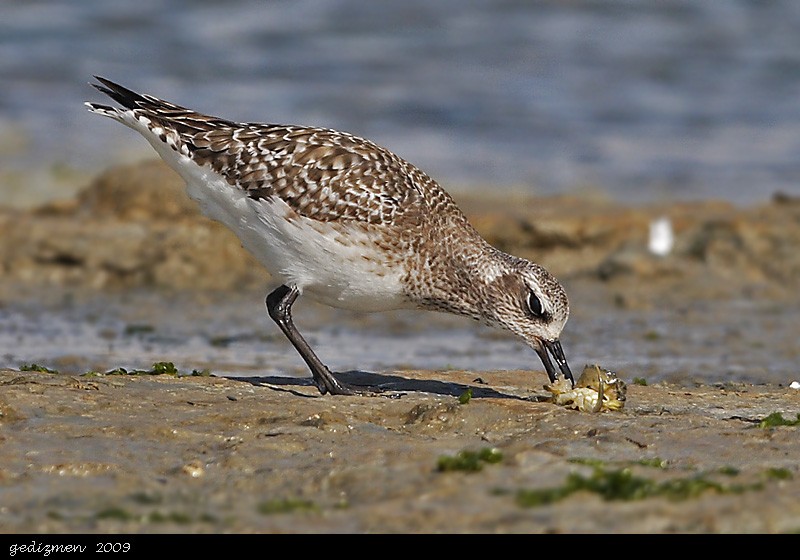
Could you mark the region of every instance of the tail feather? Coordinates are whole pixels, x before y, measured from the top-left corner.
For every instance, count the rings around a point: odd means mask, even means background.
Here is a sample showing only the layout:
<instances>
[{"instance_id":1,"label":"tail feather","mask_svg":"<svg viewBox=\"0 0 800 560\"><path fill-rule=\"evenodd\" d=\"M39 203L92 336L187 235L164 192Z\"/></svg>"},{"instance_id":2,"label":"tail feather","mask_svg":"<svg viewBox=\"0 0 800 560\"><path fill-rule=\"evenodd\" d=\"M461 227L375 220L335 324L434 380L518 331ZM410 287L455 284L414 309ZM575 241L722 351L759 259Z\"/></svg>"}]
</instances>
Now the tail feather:
<instances>
[{"instance_id":1,"label":"tail feather","mask_svg":"<svg viewBox=\"0 0 800 560\"><path fill-rule=\"evenodd\" d=\"M101 84L90 83L90 85L99 91L107 95L124 107L125 110L103 104L91 102L86 102L85 105L91 112L112 118L126 124L131 125L125 117L126 110L133 110L141 107L146 101L145 97L114 82L99 76L94 76Z\"/></svg>"},{"instance_id":2,"label":"tail feather","mask_svg":"<svg viewBox=\"0 0 800 560\"><path fill-rule=\"evenodd\" d=\"M198 132L205 132L216 126L234 127L238 124L216 117L201 114L176 104L168 102L147 94L140 94L103 77L94 76L101 84L90 83L90 85L119 103L123 107L117 108L102 104L91 102L84 103L92 112L116 119L130 126L132 122L142 116L164 128L172 129L181 134L191 135Z\"/></svg>"},{"instance_id":3,"label":"tail feather","mask_svg":"<svg viewBox=\"0 0 800 560\"><path fill-rule=\"evenodd\" d=\"M127 111L141 112L151 117L167 120L195 114L195 112L183 107L146 94L140 94L105 78L94 76L101 84L90 83L90 85L119 103L125 109L112 109L120 113ZM95 103L87 103L91 110L104 114L108 114L109 106Z\"/></svg>"},{"instance_id":4,"label":"tail feather","mask_svg":"<svg viewBox=\"0 0 800 560\"><path fill-rule=\"evenodd\" d=\"M110 106L97 103L89 102L85 102L84 105L92 112L111 117L115 117L119 112L118 110Z\"/></svg>"},{"instance_id":5,"label":"tail feather","mask_svg":"<svg viewBox=\"0 0 800 560\"><path fill-rule=\"evenodd\" d=\"M93 76L103 85L95 84L90 84L99 91L107 95L116 101L121 105L129 109L134 109L143 105L147 101L145 97L112 81L99 76Z\"/></svg>"},{"instance_id":6,"label":"tail feather","mask_svg":"<svg viewBox=\"0 0 800 560\"><path fill-rule=\"evenodd\" d=\"M144 136L164 158L169 159L161 150L165 146L188 157L192 149L193 135L202 132L207 132L218 124L233 124L213 117L206 116L147 94L140 94L103 77L94 76L99 83L89 83L93 87L118 103L120 107L92 102L85 103L90 112L111 118L135 130Z\"/></svg>"}]
</instances>

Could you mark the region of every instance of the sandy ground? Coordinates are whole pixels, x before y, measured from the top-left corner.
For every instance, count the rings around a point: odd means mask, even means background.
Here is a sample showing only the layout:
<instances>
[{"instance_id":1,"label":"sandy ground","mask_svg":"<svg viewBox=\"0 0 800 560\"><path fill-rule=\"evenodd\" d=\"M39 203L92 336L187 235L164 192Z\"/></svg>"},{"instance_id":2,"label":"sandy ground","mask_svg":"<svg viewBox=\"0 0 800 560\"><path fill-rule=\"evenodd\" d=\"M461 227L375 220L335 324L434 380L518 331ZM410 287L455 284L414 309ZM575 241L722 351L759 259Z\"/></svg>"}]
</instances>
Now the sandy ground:
<instances>
[{"instance_id":1,"label":"sandy ground","mask_svg":"<svg viewBox=\"0 0 800 560\"><path fill-rule=\"evenodd\" d=\"M797 425L762 426L761 422L774 412L794 421L800 406L800 391L786 387L738 385L693 387L629 385L627 406L620 412L582 413L541 401L550 394L541 389L542 374L527 372L463 372L407 371L383 374L343 374L346 381L379 385L396 397L321 397L306 379L276 378L233 379L166 375L110 375L95 377L4 370L0 372L0 529L4 532L301 532L528 533L797 532L800 528L800 450ZM479 460L446 469L447 459L481 452L500 461ZM540 490L551 498L541 503L532 501ZM471 387L471 400L458 399Z\"/></svg>"},{"instance_id":2,"label":"sandy ground","mask_svg":"<svg viewBox=\"0 0 800 560\"><path fill-rule=\"evenodd\" d=\"M161 375L75 375L0 369L0 531L6 533L151 532L414 532L484 533L800 532L800 447L798 443L800 392L784 383L637 384L628 378L628 402L622 412L581 413L546 402L542 372L416 371L345 374L347 380L381 386L400 398L320 396L305 378L237 378ZM487 197L462 200L466 212L489 241L504 250L538 260L567 282L593 286L623 315L668 309L702 322L705 307L697 302L765 301L782 320L762 323L785 334L775 352L796 357L791 341L800 271L800 202L781 195L759 207L741 209L715 201L631 209L599 198L499 199ZM263 285L266 275L227 232L197 215L174 175L158 163L109 170L72 199L28 211L0 210L0 306L89 292L122 293L131 289L224 291ZM729 361L754 344L752 334L732 323L706 351ZM674 227L675 243L670 254L659 258L648 251L648 228L654 219L667 216ZM769 338L757 339L761 352L771 353ZM474 396L464 404L459 399L470 386ZM785 420L774 426L764 420L778 414Z\"/></svg>"}]
</instances>

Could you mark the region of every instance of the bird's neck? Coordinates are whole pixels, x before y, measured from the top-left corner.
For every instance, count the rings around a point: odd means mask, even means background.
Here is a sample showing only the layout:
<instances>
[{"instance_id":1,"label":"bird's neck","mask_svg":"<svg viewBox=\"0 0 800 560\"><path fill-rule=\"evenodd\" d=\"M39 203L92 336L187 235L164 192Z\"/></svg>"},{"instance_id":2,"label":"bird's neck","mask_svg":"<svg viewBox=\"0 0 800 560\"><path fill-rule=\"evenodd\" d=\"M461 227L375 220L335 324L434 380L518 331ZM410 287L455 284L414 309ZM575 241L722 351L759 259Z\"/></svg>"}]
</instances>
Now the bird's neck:
<instances>
[{"instance_id":1,"label":"bird's neck","mask_svg":"<svg viewBox=\"0 0 800 560\"><path fill-rule=\"evenodd\" d=\"M419 291L414 299L418 306L425 309L441 311L469 317L485 322L487 318L486 302L491 300L492 285L506 273L508 269L506 262L509 256L490 245L475 232L474 237L467 243L452 242L447 244L446 256L442 259L442 252L438 251L434 259L429 257L423 261L424 281L418 283Z\"/></svg>"}]
</instances>

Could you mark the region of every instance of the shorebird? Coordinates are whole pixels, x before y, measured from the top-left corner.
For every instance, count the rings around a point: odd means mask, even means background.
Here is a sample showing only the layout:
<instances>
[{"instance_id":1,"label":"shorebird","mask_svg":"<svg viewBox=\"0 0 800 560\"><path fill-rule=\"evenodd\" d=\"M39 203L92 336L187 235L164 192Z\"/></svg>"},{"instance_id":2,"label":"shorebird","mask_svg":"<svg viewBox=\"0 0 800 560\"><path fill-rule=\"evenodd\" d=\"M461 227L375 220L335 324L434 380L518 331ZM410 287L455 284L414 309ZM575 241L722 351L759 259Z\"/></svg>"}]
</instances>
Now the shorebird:
<instances>
[{"instance_id":1,"label":"shorebird","mask_svg":"<svg viewBox=\"0 0 800 560\"><path fill-rule=\"evenodd\" d=\"M388 150L368 140L330 129L302 126L236 122L203 114L146 94L140 94L96 75L99 84L90 84L122 107L86 102L90 111L118 121L143 135L165 162L187 182L187 195L198 203L203 214L226 225L281 285L266 296L266 309L308 366L321 394L365 394L362 390L339 381L314 352L293 323L291 308L301 294L332 307L369 312L408 308L454 313L514 333L537 352L552 383L561 375L574 382L559 339L570 312L564 287L541 265L500 251L484 240L446 192L424 172Z\"/></svg>"}]
</instances>

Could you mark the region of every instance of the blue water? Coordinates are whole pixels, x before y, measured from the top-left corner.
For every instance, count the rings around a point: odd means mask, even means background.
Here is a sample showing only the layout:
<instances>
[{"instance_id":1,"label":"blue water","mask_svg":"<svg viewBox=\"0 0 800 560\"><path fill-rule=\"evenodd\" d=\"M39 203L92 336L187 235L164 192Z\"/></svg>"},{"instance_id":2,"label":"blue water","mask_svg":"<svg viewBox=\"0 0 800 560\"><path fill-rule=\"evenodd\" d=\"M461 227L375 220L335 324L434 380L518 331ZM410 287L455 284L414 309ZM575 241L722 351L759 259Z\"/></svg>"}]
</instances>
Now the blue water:
<instances>
[{"instance_id":1,"label":"blue water","mask_svg":"<svg viewBox=\"0 0 800 560\"><path fill-rule=\"evenodd\" d=\"M55 301L7 302L0 307L0 368L16 368L33 363L71 374L116 369L149 369L155 362L172 361L182 373L207 369L220 376L286 376L309 377L308 369L266 312L263 301L266 288L201 297L145 291L74 298L55 291L48 296ZM658 309L622 309L598 295L594 286L587 292L572 284L575 305L561 339L572 370L579 374L585 364L596 363L615 371L629 383L637 376L652 382L711 383L735 381L788 385L800 375L797 367L800 305L753 300L701 301ZM533 350L511 335L453 315L411 311L364 314L333 309L302 299L293 308L296 324L323 361L335 371L359 370L383 373L413 369L490 371L523 369L537 371L538 383L546 380L541 363Z\"/></svg>"},{"instance_id":2,"label":"blue water","mask_svg":"<svg viewBox=\"0 0 800 560\"><path fill-rule=\"evenodd\" d=\"M621 200L650 201L720 197L744 204L768 199L776 191L800 195L800 2L789 0L422 1L370 2L351 0L237 0L215 1L3 0L0 10L0 168L7 169L60 164L86 170L152 155L149 147L130 130L86 113L81 102L101 97L85 84L96 73L193 108L234 119L311 124L347 130L374 139L420 166L453 191L489 185L546 194L598 188Z\"/></svg>"}]
</instances>

